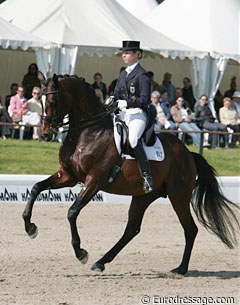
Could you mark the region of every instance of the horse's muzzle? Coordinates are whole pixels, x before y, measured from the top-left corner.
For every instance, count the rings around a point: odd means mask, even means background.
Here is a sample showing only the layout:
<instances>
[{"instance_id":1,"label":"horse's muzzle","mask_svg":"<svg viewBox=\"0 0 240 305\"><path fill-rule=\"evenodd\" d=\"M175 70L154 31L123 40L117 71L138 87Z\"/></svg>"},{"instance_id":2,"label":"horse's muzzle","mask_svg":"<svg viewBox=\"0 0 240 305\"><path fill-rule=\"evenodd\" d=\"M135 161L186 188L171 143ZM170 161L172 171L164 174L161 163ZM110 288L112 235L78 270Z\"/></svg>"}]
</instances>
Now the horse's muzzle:
<instances>
[{"instance_id":1,"label":"horse's muzzle","mask_svg":"<svg viewBox=\"0 0 240 305\"><path fill-rule=\"evenodd\" d=\"M40 136L40 137L42 141L47 141L48 142L53 141L55 137L54 134L45 133Z\"/></svg>"}]
</instances>

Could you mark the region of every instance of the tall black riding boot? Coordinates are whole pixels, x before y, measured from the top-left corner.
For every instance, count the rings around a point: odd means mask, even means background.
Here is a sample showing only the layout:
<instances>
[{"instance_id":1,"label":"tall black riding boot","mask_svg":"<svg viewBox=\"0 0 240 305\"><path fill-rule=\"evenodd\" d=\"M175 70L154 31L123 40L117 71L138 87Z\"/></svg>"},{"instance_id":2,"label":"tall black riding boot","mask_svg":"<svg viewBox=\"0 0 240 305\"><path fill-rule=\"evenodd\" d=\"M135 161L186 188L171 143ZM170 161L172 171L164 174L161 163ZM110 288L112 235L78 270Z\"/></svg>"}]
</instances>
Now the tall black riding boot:
<instances>
[{"instance_id":1,"label":"tall black riding boot","mask_svg":"<svg viewBox=\"0 0 240 305\"><path fill-rule=\"evenodd\" d=\"M140 172L143 179L143 188L146 194L152 191L152 177L149 165L149 162L146 155L140 140L139 140L137 145L133 150L135 154L135 156L137 160Z\"/></svg>"}]
</instances>

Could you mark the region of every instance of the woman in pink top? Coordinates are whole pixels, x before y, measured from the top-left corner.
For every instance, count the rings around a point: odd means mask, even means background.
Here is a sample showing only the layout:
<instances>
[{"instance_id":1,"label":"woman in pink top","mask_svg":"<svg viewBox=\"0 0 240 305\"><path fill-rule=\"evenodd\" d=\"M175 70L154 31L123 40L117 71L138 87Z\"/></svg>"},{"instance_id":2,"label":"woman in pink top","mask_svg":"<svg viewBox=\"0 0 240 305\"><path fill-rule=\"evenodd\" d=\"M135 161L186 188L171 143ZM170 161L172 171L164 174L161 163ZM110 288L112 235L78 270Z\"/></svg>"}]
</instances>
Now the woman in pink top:
<instances>
[{"instance_id":1,"label":"woman in pink top","mask_svg":"<svg viewBox=\"0 0 240 305\"><path fill-rule=\"evenodd\" d=\"M12 96L10 100L9 113L11 117L14 122L20 122L22 119L22 115L26 114L27 110L28 112L28 107L26 98L24 96L24 88L21 86L19 86L16 95Z\"/></svg>"}]
</instances>

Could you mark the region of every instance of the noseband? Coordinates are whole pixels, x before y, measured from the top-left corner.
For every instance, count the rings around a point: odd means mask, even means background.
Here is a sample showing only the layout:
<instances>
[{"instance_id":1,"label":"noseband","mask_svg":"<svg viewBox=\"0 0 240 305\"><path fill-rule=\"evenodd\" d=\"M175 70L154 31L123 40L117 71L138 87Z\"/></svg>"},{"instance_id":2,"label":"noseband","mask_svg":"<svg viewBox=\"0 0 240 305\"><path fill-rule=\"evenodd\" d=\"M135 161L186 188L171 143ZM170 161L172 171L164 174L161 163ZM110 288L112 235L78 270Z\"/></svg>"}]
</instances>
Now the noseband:
<instances>
[{"instance_id":1,"label":"noseband","mask_svg":"<svg viewBox=\"0 0 240 305\"><path fill-rule=\"evenodd\" d=\"M42 94L47 96L51 94L58 94L58 90L54 90L56 91L52 91L44 93L45 94Z\"/></svg>"},{"instance_id":2,"label":"noseband","mask_svg":"<svg viewBox=\"0 0 240 305\"><path fill-rule=\"evenodd\" d=\"M104 105L106 110L106 112L100 113L89 118L85 119L80 119L78 123L79 123L78 127L79 129L83 129L87 127L90 127L95 125L100 121L112 115L112 113L116 111L116 102L112 101L111 105ZM69 124L69 121L65 122L59 121L59 120L58 116L53 117L55 116L42 115L41 118L44 121L46 121L50 123L50 128L54 133L58 133L58 128ZM50 102L47 98L48 103L54 103L58 102L59 92L59 90L53 90L42 94L46 96L52 95L56 95L56 99L51 101Z\"/></svg>"},{"instance_id":3,"label":"noseband","mask_svg":"<svg viewBox=\"0 0 240 305\"><path fill-rule=\"evenodd\" d=\"M52 128L53 132L57 133L58 132L58 128L64 125L68 124L68 122L64 123L60 122L57 118L58 117L54 117L54 118L50 116L46 115L42 115L41 118L42 121L46 121L53 124L51 124L51 130ZM44 95L47 97L48 96L52 94L53 95L57 95L57 99L58 97L58 90L52 90L54 91L50 91L43 94ZM48 101L48 103L52 103L55 102L54 99L52 102Z\"/></svg>"}]
</instances>

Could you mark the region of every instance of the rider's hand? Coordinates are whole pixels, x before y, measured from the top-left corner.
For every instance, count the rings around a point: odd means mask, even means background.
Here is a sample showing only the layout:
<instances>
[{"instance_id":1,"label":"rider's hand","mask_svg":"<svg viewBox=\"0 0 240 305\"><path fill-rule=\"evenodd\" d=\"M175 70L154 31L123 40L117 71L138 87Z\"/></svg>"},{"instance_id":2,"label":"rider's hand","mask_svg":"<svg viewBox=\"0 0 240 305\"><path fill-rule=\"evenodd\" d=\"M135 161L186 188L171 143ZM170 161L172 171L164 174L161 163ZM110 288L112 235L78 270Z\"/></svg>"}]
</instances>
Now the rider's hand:
<instances>
[{"instance_id":1,"label":"rider's hand","mask_svg":"<svg viewBox=\"0 0 240 305\"><path fill-rule=\"evenodd\" d=\"M106 108L110 108L113 104L115 100L115 97L113 96L109 96L104 103L104 105Z\"/></svg>"},{"instance_id":2,"label":"rider's hand","mask_svg":"<svg viewBox=\"0 0 240 305\"><path fill-rule=\"evenodd\" d=\"M122 110L127 107L127 103L126 100L120 100L116 101L118 102L118 107L121 111Z\"/></svg>"}]
</instances>

